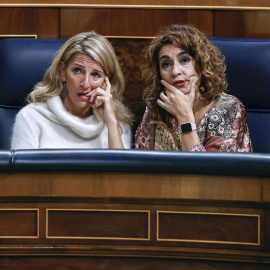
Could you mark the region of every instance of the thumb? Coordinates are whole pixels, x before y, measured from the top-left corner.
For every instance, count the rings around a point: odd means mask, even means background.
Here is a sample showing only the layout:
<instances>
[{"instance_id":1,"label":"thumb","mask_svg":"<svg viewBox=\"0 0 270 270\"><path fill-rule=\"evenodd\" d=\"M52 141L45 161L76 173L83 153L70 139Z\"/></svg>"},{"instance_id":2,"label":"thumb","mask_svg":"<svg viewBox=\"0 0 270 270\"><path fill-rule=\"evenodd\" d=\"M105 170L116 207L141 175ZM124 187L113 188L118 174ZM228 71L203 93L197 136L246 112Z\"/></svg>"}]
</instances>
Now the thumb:
<instances>
[{"instance_id":1,"label":"thumb","mask_svg":"<svg viewBox=\"0 0 270 270\"><path fill-rule=\"evenodd\" d=\"M191 97L195 97L196 89L198 86L198 79L194 79L191 83L191 89L189 93L189 94Z\"/></svg>"},{"instance_id":2,"label":"thumb","mask_svg":"<svg viewBox=\"0 0 270 270\"><path fill-rule=\"evenodd\" d=\"M191 103L192 107L195 101L196 94L196 90L199 86L198 87L199 81L198 79L193 79L195 80L192 80L191 84L190 88L191 87L189 94L188 93Z\"/></svg>"}]
</instances>

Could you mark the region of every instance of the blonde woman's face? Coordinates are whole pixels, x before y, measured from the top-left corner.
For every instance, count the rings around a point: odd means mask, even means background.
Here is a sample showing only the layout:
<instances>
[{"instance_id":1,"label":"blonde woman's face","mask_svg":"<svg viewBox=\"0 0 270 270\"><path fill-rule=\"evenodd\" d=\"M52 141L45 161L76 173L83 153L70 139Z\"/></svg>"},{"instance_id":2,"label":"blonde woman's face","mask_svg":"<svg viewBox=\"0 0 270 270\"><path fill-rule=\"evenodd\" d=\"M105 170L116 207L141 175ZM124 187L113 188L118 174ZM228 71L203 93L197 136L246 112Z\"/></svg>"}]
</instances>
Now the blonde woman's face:
<instances>
[{"instance_id":1,"label":"blonde woman's face","mask_svg":"<svg viewBox=\"0 0 270 270\"><path fill-rule=\"evenodd\" d=\"M65 108L71 113L80 117L84 118L88 115L91 108L89 101L89 97L87 95L93 90L99 87L102 87L105 80L105 73L102 67L90 57L85 55L78 54L73 57L67 66L63 62L61 65L61 75L62 81L66 83L67 94L63 101Z\"/></svg>"},{"instance_id":2,"label":"blonde woman's face","mask_svg":"<svg viewBox=\"0 0 270 270\"><path fill-rule=\"evenodd\" d=\"M193 58L186 52L177 46L172 44L167 44L169 45L164 45L161 49L159 53L159 62L160 74L161 78L181 91L185 94L188 94L190 90L190 84L193 78L198 78L198 75L195 69L195 62Z\"/></svg>"}]
</instances>

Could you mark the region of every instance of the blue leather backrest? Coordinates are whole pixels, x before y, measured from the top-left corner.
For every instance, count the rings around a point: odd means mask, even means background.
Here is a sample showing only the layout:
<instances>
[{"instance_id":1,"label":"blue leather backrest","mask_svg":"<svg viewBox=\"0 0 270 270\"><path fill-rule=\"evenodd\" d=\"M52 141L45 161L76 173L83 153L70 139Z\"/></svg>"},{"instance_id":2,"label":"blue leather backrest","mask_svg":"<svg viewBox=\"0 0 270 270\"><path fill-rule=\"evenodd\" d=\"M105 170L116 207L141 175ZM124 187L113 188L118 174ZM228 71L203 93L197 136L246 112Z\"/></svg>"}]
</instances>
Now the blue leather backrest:
<instances>
[{"instance_id":1,"label":"blue leather backrest","mask_svg":"<svg viewBox=\"0 0 270 270\"><path fill-rule=\"evenodd\" d=\"M10 142L12 127L14 122L15 116L21 107L26 104L26 97L31 91L34 85L43 78L44 73L51 63L54 55L64 42L66 40L54 39L8 39L0 41L0 149L10 149Z\"/></svg>"},{"instance_id":2,"label":"blue leather backrest","mask_svg":"<svg viewBox=\"0 0 270 270\"><path fill-rule=\"evenodd\" d=\"M270 39L261 39L227 38L209 37L212 43L217 46L226 57L227 72L229 85L229 93L234 95L242 100L246 107L252 142L255 152L270 153L270 93L269 89L270 81ZM40 81L51 62L55 53L61 46L65 40L53 39L9 39L0 41L0 149L10 149L10 141L11 131L15 116L21 106L26 105L25 100L27 95L32 89L36 82Z\"/></svg>"},{"instance_id":3,"label":"blue leather backrest","mask_svg":"<svg viewBox=\"0 0 270 270\"><path fill-rule=\"evenodd\" d=\"M228 93L236 96L243 102L246 107L249 126L254 149L254 152L270 153L270 81L270 39L234 38L209 38L213 44L217 46L225 56L226 66L227 66L228 88Z\"/></svg>"},{"instance_id":4,"label":"blue leather backrest","mask_svg":"<svg viewBox=\"0 0 270 270\"><path fill-rule=\"evenodd\" d=\"M188 152L162 151L158 151L107 149L39 149L37 150L20 150L12 151L11 157L5 152L5 159L11 158L9 167L4 161L2 170L6 170L14 172L58 172L63 171L78 172L126 172L130 173L134 172L175 174L224 175L255 176L270 177L270 154L231 153L201 152L202 153Z\"/></svg>"}]
</instances>

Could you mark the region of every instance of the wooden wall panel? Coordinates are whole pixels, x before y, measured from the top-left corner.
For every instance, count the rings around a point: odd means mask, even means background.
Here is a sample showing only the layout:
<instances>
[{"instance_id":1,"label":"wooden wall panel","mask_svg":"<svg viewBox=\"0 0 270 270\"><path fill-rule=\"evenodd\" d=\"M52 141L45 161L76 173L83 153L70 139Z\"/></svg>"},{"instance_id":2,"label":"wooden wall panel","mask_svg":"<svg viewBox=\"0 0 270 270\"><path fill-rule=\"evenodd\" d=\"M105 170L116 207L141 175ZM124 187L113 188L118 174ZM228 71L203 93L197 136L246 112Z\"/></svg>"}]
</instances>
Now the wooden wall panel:
<instances>
[{"instance_id":1,"label":"wooden wall panel","mask_svg":"<svg viewBox=\"0 0 270 270\"><path fill-rule=\"evenodd\" d=\"M263 38L270 38L270 11L216 11L215 14L215 23L214 21L215 29L214 34L215 36L236 37L240 37Z\"/></svg>"},{"instance_id":2,"label":"wooden wall panel","mask_svg":"<svg viewBox=\"0 0 270 270\"><path fill-rule=\"evenodd\" d=\"M132 173L47 173L32 173L0 174L0 238L0 269L13 270L33 269L37 270L58 269L89 269L89 265L94 269L138 269L142 270L155 269L186 269L199 270L234 269L265 270L269 268L270 259L269 244L269 202L263 201L262 188L270 180L259 177L188 175ZM16 231L16 225L24 225ZM178 241L181 238L194 241ZM14 234L14 238L6 237Z\"/></svg>"},{"instance_id":3,"label":"wooden wall panel","mask_svg":"<svg viewBox=\"0 0 270 270\"><path fill-rule=\"evenodd\" d=\"M130 9L69 9L63 8L61 11L61 38L68 38L76 33L80 32L93 30L105 36L127 36L150 37L154 36L162 27L176 23L179 24L185 24L187 23L196 25L208 35L212 35L212 31L213 27L212 22L212 11L184 10L172 10Z\"/></svg>"},{"instance_id":4,"label":"wooden wall panel","mask_svg":"<svg viewBox=\"0 0 270 270\"><path fill-rule=\"evenodd\" d=\"M172 241L202 243L226 243L231 245L235 244L250 245L260 245L260 215L254 215L233 214L211 213L205 213L199 212L195 213L189 212L158 212L158 241Z\"/></svg>"},{"instance_id":5,"label":"wooden wall panel","mask_svg":"<svg viewBox=\"0 0 270 270\"><path fill-rule=\"evenodd\" d=\"M149 211L128 211L120 210L122 211L98 209L94 210L86 209L81 209L77 210L71 209L48 209L47 220L48 225L47 230L47 238L70 239L88 239L111 240L134 240L139 241L143 240L145 241L150 239L149 232ZM69 227L65 225L69 223Z\"/></svg>"},{"instance_id":6,"label":"wooden wall panel","mask_svg":"<svg viewBox=\"0 0 270 270\"><path fill-rule=\"evenodd\" d=\"M262 202L264 198L262 196L262 181L269 182L270 178L248 177L214 176L205 176L168 174L166 175L150 173L135 173L131 174L125 173L88 173L87 176L79 173L62 173L43 173L27 173L5 174L0 175L0 184L6 188L0 189L0 196L37 196L39 194L46 197L47 195L77 197L85 196L95 198L100 196L109 198L113 197L132 198L145 198L149 196L152 198L167 199L197 199L220 200L231 200L255 202Z\"/></svg>"},{"instance_id":7,"label":"wooden wall panel","mask_svg":"<svg viewBox=\"0 0 270 270\"><path fill-rule=\"evenodd\" d=\"M209 6L216 9L221 8L229 8L233 9L248 8L258 8L262 9L270 6L269 0L206 0L149 0L111 0L55 0L0 0L0 4L12 5L17 4L24 5L40 5L44 4L52 6L57 4L62 6L69 5L75 6L82 5L89 5L98 6L107 5L111 6L115 5L126 6L133 8L137 6L152 6L164 8L168 7L179 7L186 8L184 7L197 8L209 8Z\"/></svg>"},{"instance_id":8,"label":"wooden wall panel","mask_svg":"<svg viewBox=\"0 0 270 270\"><path fill-rule=\"evenodd\" d=\"M27 270L31 269L40 270L46 270L50 269L55 270L84 270L88 269L101 270L147 270L151 269L160 270L176 270L180 269L191 270L264 270L270 269L266 265L250 262L234 262L201 260L197 260L186 258L185 260L171 259L165 257L161 258L147 258L147 255L143 258L120 256L113 257L91 256L72 257L62 256L31 256L29 253L28 256L19 257L9 256L4 256L0 257L0 268L7 270Z\"/></svg>"},{"instance_id":9,"label":"wooden wall panel","mask_svg":"<svg viewBox=\"0 0 270 270\"><path fill-rule=\"evenodd\" d=\"M38 209L0 209L0 238L38 238Z\"/></svg>"},{"instance_id":10,"label":"wooden wall panel","mask_svg":"<svg viewBox=\"0 0 270 270\"><path fill-rule=\"evenodd\" d=\"M52 8L0 8L0 16L1 20L0 27L0 35L37 35L38 38L59 38L59 10Z\"/></svg>"}]
</instances>

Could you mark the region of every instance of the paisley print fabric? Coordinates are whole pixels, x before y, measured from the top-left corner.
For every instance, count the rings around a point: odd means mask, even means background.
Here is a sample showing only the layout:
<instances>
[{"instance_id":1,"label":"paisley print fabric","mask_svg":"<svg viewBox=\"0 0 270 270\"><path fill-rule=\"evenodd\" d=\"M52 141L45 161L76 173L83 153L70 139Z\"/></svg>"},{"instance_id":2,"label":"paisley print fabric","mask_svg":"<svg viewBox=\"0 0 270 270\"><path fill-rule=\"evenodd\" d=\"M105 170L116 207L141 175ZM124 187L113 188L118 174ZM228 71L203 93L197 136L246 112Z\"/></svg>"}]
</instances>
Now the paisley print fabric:
<instances>
[{"instance_id":1,"label":"paisley print fabric","mask_svg":"<svg viewBox=\"0 0 270 270\"><path fill-rule=\"evenodd\" d=\"M243 104L240 100L233 96L223 93L206 113L197 127L197 132L200 140L199 144L193 147L190 151L199 152L211 151L230 152L252 152L252 146L247 121L245 108ZM136 131L135 138L135 149L163 150L182 151L181 146L181 136L178 131L178 124L176 119L172 117L172 129L168 128L166 124L155 120L147 107L142 120Z\"/></svg>"}]
</instances>

